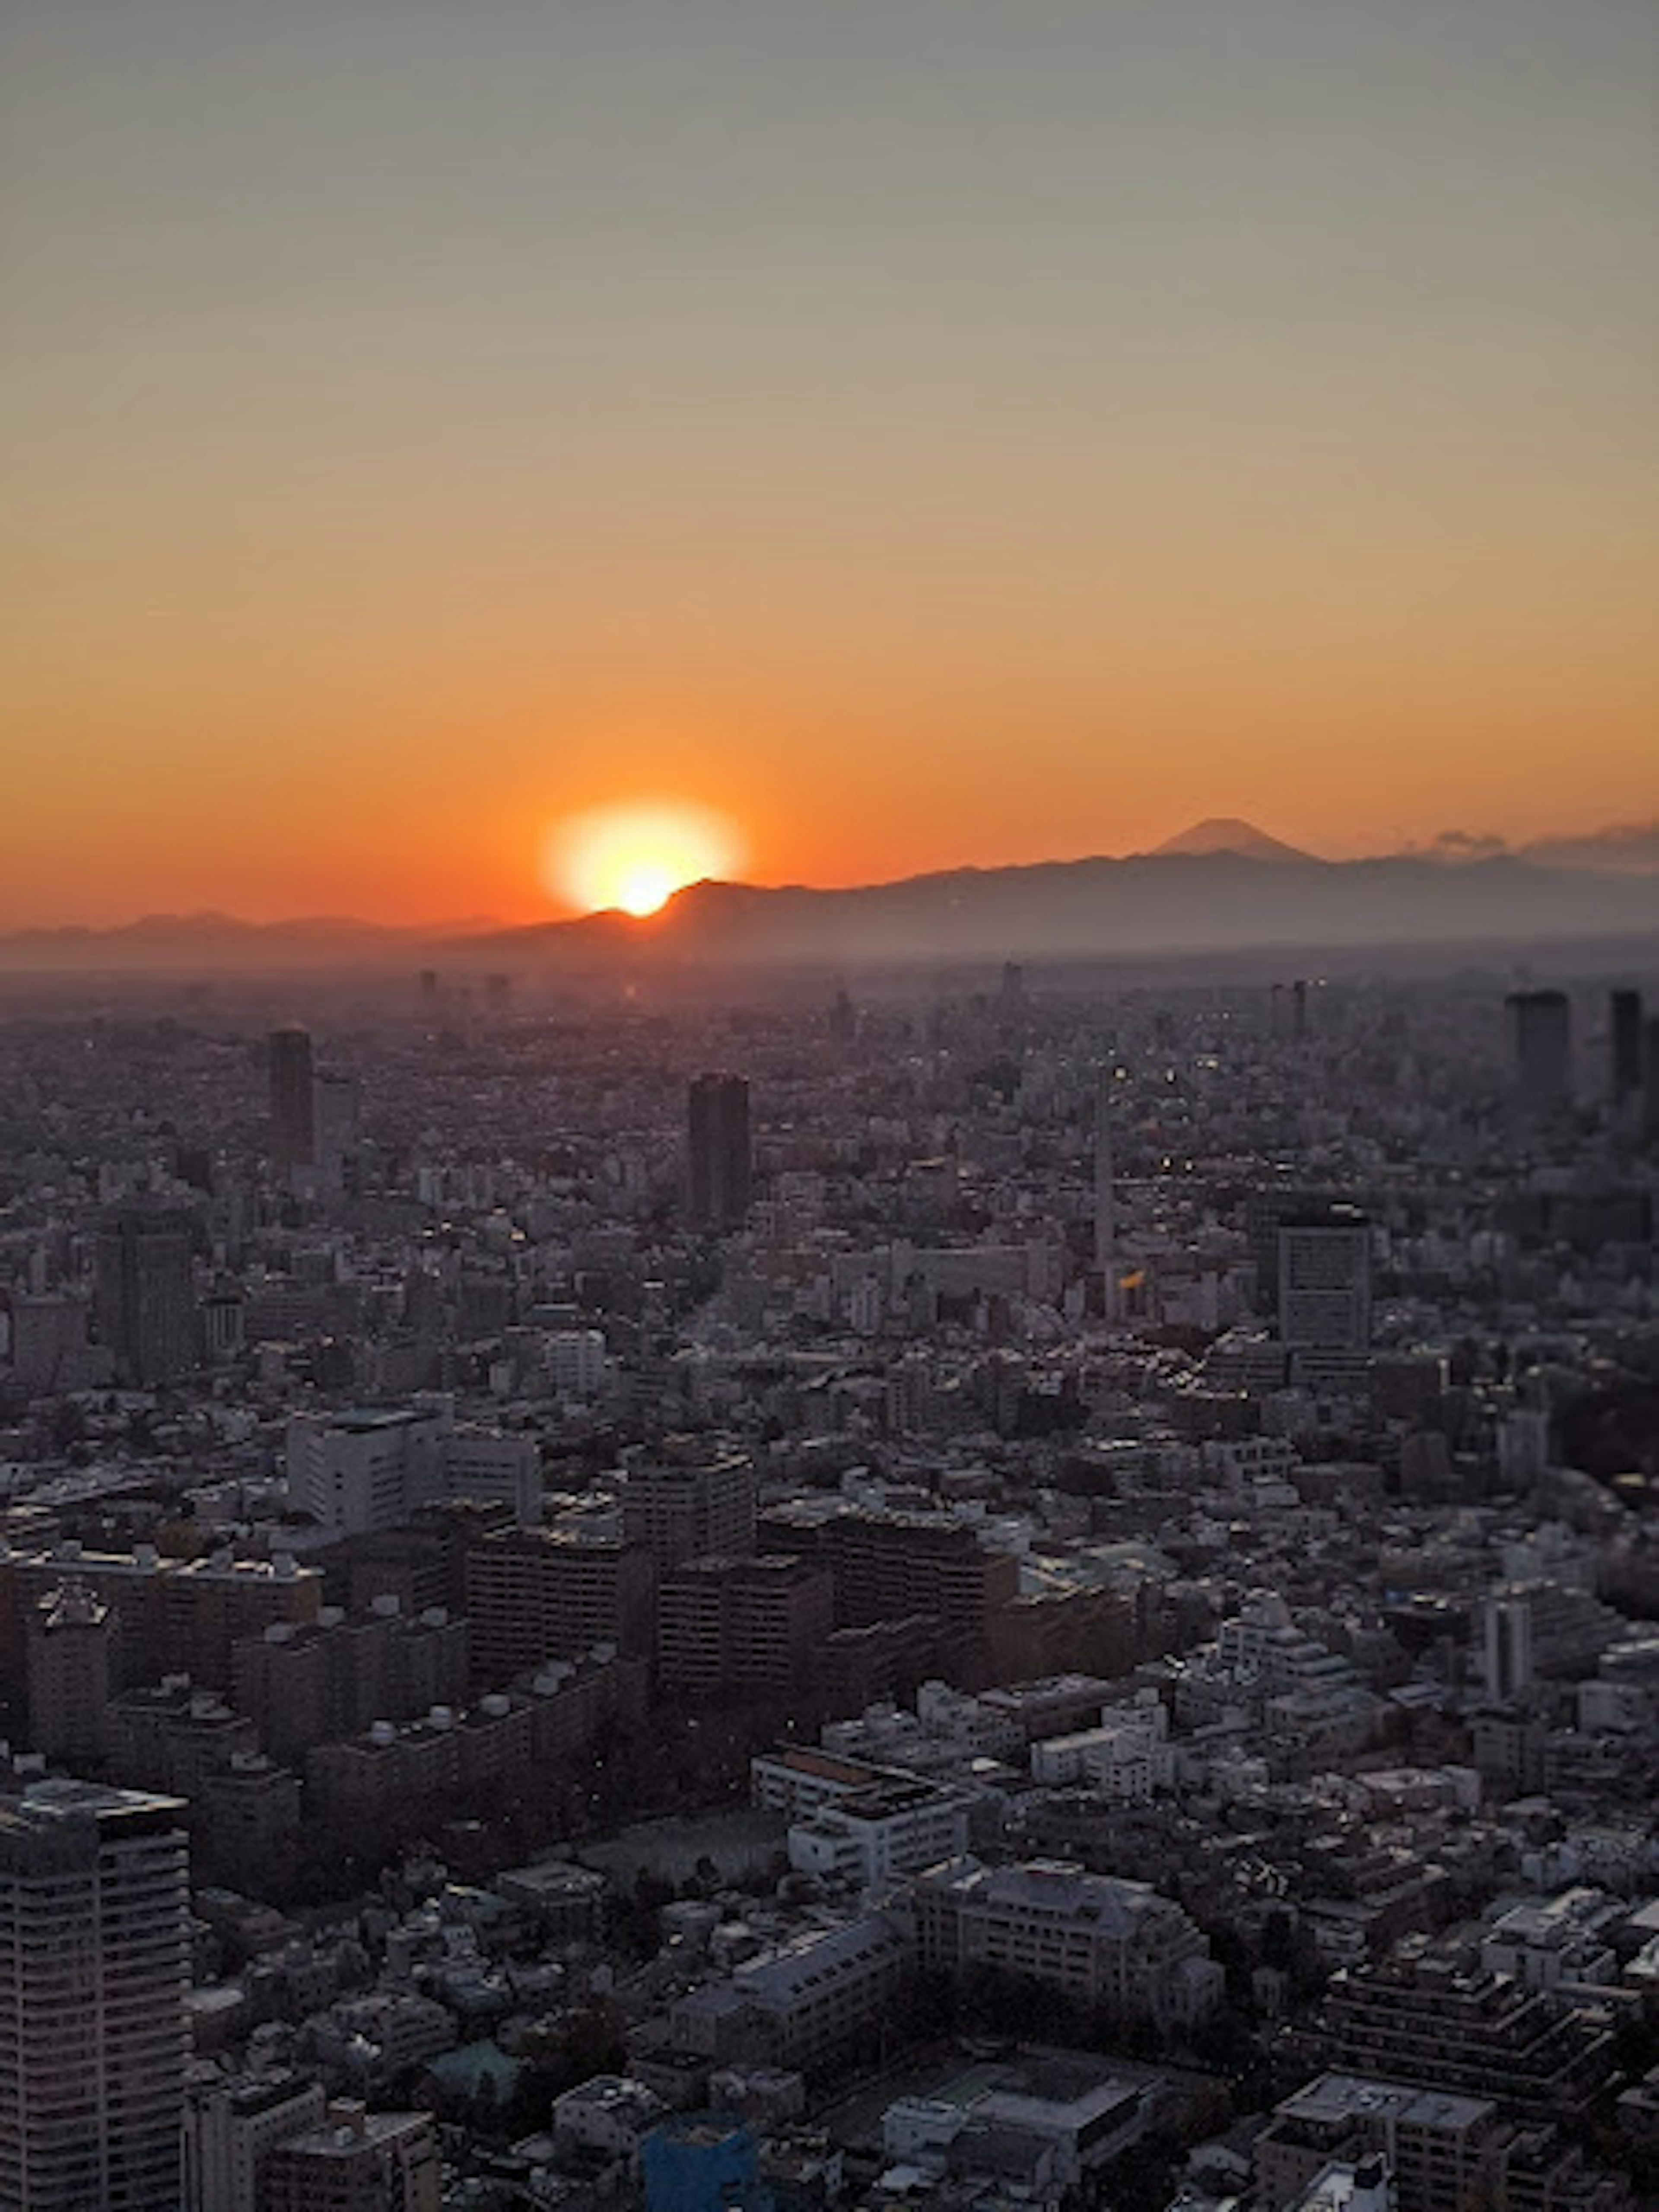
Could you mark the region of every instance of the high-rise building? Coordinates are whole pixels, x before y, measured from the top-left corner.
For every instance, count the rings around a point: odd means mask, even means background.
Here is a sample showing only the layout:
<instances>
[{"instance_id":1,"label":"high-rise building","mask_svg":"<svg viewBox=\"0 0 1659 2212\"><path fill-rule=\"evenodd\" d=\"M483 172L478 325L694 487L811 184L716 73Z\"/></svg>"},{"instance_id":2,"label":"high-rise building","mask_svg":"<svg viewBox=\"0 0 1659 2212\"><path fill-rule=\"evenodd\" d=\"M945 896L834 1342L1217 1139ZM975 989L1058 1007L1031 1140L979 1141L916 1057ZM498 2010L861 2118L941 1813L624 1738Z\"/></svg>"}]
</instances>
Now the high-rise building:
<instances>
[{"instance_id":1,"label":"high-rise building","mask_svg":"<svg viewBox=\"0 0 1659 2212\"><path fill-rule=\"evenodd\" d=\"M123 1208L106 1219L97 1238L95 1307L100 1336L114 1359L118 1381L147 1389L182 1378L199 1363L199 1335L193 1276L194 1224L189 1213L170 1209Z\"/></svg>"},{"instance_id":2,"label":"high-rise building","mask_svg":"<svg viewBox=\"0 0 1659 2212\"><path fill-rule=\"evenodd\" d=\"M1281 1218L1278 1230L1279 1336L1284 1344L1299 1350L1362 1352L1370 1346L1371 1334L1370 1230L1368 1219L1354 1207L1335 1205L1310 1212Z\"/></svg>"},{"instance_id":3,"label":"high-rise building","mask_svg":"<svg viewBox=\"0 0 1659 2212\"><path fill-rule=\"evenodd\" d=\"M985 1549L970 1527L930 1515L848 1508L825 1519L793 1510L787 1503L764 1516L759 1538L766 1550L796 1554L829 1569L833 1579L838 1629L858 1629L930 1615L940 1636L935 1670L958 1683L975 1684L990 1672L992 1641L999 1617L1019 1594L1019 1565L1011 1555Z\"/></svg>"},{"instance_id":4,"label":"high-rise building","mask_svg":"<svg viewBox=\"0 0 1659 2212\"><path fill-rule=\"evenodd\" d=\"M181 2200L181 2135L188 2043L189 1900L186 1849L179 1801L54 1778L32 1784L22 1795L0 1797L0 2205L21 2212L177 2212Z\"/></svg>"},{"instance_id":5,"label":"high-rise building","mask_svg":"<svg viewBox=\"0 0 1659 2212\"><path fill-rule=\"evenodd\" d=\"M739 1226L748 1213L751 1194L752 1168L749 1085L741 1077L727 1073L705 1073L693 1079L688 1093L688 1174L690 1209L694 1220L718 1229Z\"/></svg>"},{"instance_id":6,"label":"high-rise building","mask_svg":"<svg viewBox=\"0 0 1659 2212\"><path fill-rule=\"evenodd\" d=\"M592 1541L562 1528L522 1528L495 1534L468 1547L465 1555L465 1612L470 1623L474 1680L494 1687L551 1659L578 1656L603 1644L640 1656L649 1651L655 1586L655 1566L644 1547L601 1540Z\"/></svg>"},{"instance_id":7,"label":"high-rise building","mask_svg":"<svg viewBox=\"0 0 1659 2212\"><path fill-rule=\"evenodd\" d=\"M33 1747L51 1759L76 1771L98 1765L106 1748L106 1715L116 1685L112 1678L112 1648L117 1626L113 1611L85 1585L70 1582L36 1602L27 1626L26 1671L30 1739Z\"/></svg>"},{"instance_id":8,"label":"high-rise building","mask_svg":"<svg viewBox=\"0 0 1659 2212\"><path fill-rule=\"evenodd\" d=\"M1610 1085L1613 1101L1617 1106L1640 1091L1643 1084L1643 1000L1641 993L1631 988L1613 990L1609 999Z\"/></svg>"},{"instance_id":9,"label":"high-rise building","mask_svg":"<svg viewBox=\"0 0 1659 2212\"><path fill-rule=\"evenodd\" d=\"M1118 1299L1115 1189L1111 1134L1109 1086L1103 1081L1097 1085L1095 1098L1094 1168L1094 1243L1096 1265L1102 1273L1105 1315L1109 1320L1116 1314Z\"/></svg>"},{"instance_id":10,"label":"high-rise building","mask_svg":"<svg viewBox=\"0 0 1659 2212\"><path fill-rule=\"evenodd\" d=\"M687 1560L711 1555L745 1557L755 1550L757 1486L753 1463L746 1454L700 1452L694 1445L677 1451L672 1446L650 1457L641 1456L629 1468L623 1497L624 1528L628 1541L645 1546L662 1571L676 1567Z\"/></svg>"},{"instance_id":11,"label":"high-rise building","mask_svg":"<svg viewBox=\"0 0 1659 2212\"><path fill-rule=\"evenodd\" d=\"M153 1683L168 1674L188 1674L197 1685L229 1686L232 1647L238 1639L259 1635L276 1621L314 1621L319 1613L323 1578L318 1568L299 1566L289 1553L271 1560L236 1559L227 1552L188 1561L161 1557L152 1545L140 1544L132 1553L90 1553L76 1540L66 1539L52 1548L29 1551L15 1545L0 1554L0 1677L22 1678L28 1609L72 1579L111 1608L120 1626L112 1664L119 1685Z\"/></svg>"},{"instance_id":12,"label":"high-rise building","mask_svg":"<svg viewBox=\"0 0 1659 2212\"><path fill-rule=\"evenodd\" d=\"M293 1027L271 1032L268 1039L268 1073L272 1158L280 1164L289 1167L312 1164L316 1158L316 1104L313 1041L307 1030Z\"/></svg>"},{"instance_id":13,"label":"high-rise building","mask_svg":"<svg viewBox=\"0 0 1659 2212\"><path fill-rule=\"evenodd\" d=\"M313 1158L326 1182L337 1187L348 1160L357 1143L361 1108L361 1086L356 1077L338 1070L318 1071L313 1083Z\"/></svg>"},{"instance_id":14,"label":"high-rise building","mask_svg":"<svg viewBox=\"0 0 1659 2212\"><path fill-rule=\"evenodd\" d=\"M1659 1145L1659 1017L1649 1017L1644 1023L1643 1033L1642 1084L1642 1133L1650 1145Z\"/></svg>"},{"instance_id":15,"label":"high-rise building","mask_svg":"<svg viewBox=\"0 0 1659 2212\"><path fill-rule=\"evenodd\" d=\"M1556 989L1511 993L1506 1002L1511 1026L1516 1100L1523 1113L1546 1114L1570 1103L1571 1091L1571 1005L1565 994Z\"/></svg>"},{"instance_id":16,"label":"high-rise building","mask_svg":"<svg viewBox=\"0 0 1659 2212\"><path fill-rule=\"evenodd\" d=\"M219 2075L192 2084L185 2118L184 2212L263 2212L264 2172L275 2148L292 2137L314 2130L325 2118L327 2100L319 2084L290 2072L282 2070L239 2077Z\"/></svg>"},{"instance_id":17,"label":"high-rise building","mask_svg":"<svg viewBox=\"0 0 1659 2212\"><path fill-rule=\"evenodd\" d=\"M834 1587L827 1570L795 1558L773 1556L747 1559L699 1557L664 1577L658 1592L658 1649L659 1677L666 1688L708 1696L723 1689L744 1693L784 1694L804 1680L834 1627Z\"/></svg>"}]
</instances>

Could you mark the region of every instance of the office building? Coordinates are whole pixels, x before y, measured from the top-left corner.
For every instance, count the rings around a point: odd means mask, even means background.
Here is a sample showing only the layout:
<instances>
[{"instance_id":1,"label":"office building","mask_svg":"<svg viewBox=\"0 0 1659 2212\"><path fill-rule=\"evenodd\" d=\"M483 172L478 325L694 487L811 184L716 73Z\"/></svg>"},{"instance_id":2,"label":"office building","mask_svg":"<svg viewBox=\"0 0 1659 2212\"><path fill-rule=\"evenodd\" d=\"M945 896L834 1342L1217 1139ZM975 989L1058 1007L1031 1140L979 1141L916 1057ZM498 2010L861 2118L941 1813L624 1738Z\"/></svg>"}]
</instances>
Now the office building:
<instances>
[{"instance_id":1,"label":"office building","mask_svg":"<svg viewBox=\"0 0 1659 2212\"><path fill-rule=\"evenodd\" d=\"M1105 1315L1109 1320L1116 1315L1119 1292L1115 1172L1111 1138L1109 1085L1104 1080L1097 1086L1095 1100L1094 1158L1094 1251L1096 1266L1101 1273Z\"/></svg>"},{"instance_id":2,"label":"office building","mask_svg":"<svg viewBox=\"0 0 1659 2212\"><path fill-rule=\"evenodd\" d=\"M1506 1002L1510 1024L1515 1099L1522 1113L1539 1115L1558 1110L1571 1102L1571 1006L1566 994L1556 989L1511 993Z\"/></svg>"},{"instance_id":3,"label":"office building","mask_svg":"<svg viewBox=\"0 0 1659 2212\"><path fill-rule=\"evenodd\" d=\"M361 1114L361 1086L356 1077L339 1070L319 1071L313 1082L313 1128L317 1165L337 1178L357 1142Z\"/></svg>"},{"instance_id":4,"label":"office building","mask_svg":"<svg viewBox=\"0 0 1659 2212\"><path fill-rule=\"evenodd\" d=\"M688 1095L688 1176L690 1212L694 1221L718 1230L739 1227L748 1214L751 1195L752 1166L749 1085L742 1078L729 1073L705 1073L692 1080Z\"/></svg>"},{"instance_id":5,"label":"office building","mask_svg":"<svg viewBox=\"0 0 1659 2212\"><path fill-rule=\"evenodd\" d=\"M671 1443L653 1456L638 1455L629 1468L623 1500L626 1539L647 1549L660 1570L667 1571L691 1559L718 1554L733 1559L753 1553L755 1548L757 1486L753 1463L746 1454L704 1454L690 1444L676 1450Z\"/></svg>"},{"instance_id":6,"label":"office building","mask_svg":"<svg viewBox=\"0 0 1659 2212\"><path fill-rule=\"evenodd\" d=\"M0 1799L0 2204L15 2212L174 2212L181 2197L181 2136L188 2039L189 1900L185 1844L178 1801L53 1778Z\"/></svg>"},{"instance_id":7,"label":"office building","mask_svg":"<svg viewBox=\"0 0 1659 2212\"><path fill-rule=\"evenodd\" d=\"M191 2084L185 2118L185 2212L263 2212L264 2176L272 2152L283 2142L316 2129L325 2119L327 2100L319 2083L280 2069L271 2073L231 2077L212 2072Z\"/></svg>"},{"instance_id":8,"label":"office building","mask_svg":"<svg viewBox=\"0 0 1659 2212\"><path fill-rule=\"evenodd\" d=\"M317 1161L315 1074L312 1037L299 1026L272 1031L266 1042L272 1158L284 1168L310 1166Z\"/></svg>"},{"instance_id":9,"label":"office building","mask_svg":"<svg viewBox=\"0 0 1659 2212\"><path fill-rule=\"evenodd\" d=\"M1614 1105L1618 1107L1641 1091L1643 1082L1643 1055L1644 1007L1641 992L1632 988L1613 989L1609 997L1610 1091Z\"/></svg>"},{"instance_id":10,"label":"office building","mask_svg":"<svg viewBox=\"0 0 1659 2212\"><path fill-rule=\"evenodd\" d=\"M370 2112L359 2102L342 2100L330 2105L320 2125L276 2147L266 2165L264 2212L441 2212L442 2195L441 2164L436 2124L428 2112Z\"/></svg>"},{"instance_id":11,"label":"office building","mask_svg":"<svg viewBox=\"0 0 1659 2212\"><path fill-rule=\"evenodd\" d=\"M606 1345L604 1334L597 1329L561 1329L550 1333L544 1344L548 1386L559 1396L587 1399L597 1395L605 1387L607 1366Z\"/></svg>"},{"instance_id":12,"label":"office building","mask_svg":"<svg viewBox=\"0 0 1659 2212\"><path fill-rule=\"evenodd\" d=\"M399 1525L420 1506L460 1497L507 1504L521 1524L533 1524L540 1516L542 1493L539 1449L534 1437L456 1426L447 1404L403 1408L355 1408L327 1415L296 1415L289 1424L286 1437L286 1470L290 1500L330 1532L350 1536Z\"/></svg>"},{"instance_id":13,"label":"office building","mask_svg":"<svg viewBox=\"0 0 1659 2212\"><path fill-rule=\"evenodd\" d=\"M106 1219L97 1238L95 1310L100 1336L113 1359L118 1382L147 1389L179 1381L199 1364L199 1334L194 1289L194 1224L190 1214L170 1209L124 1208Z\"/></svg>"},{"instance_id":14,"label":"office building","mask_svg":"<svg viewBox=\"0 0 1659 2212\"><path fill-rule=\"evenodd\" d=\"M1338 1193L1328 1188L1273 1183L1252 1190L1244 1200L1244 1227L1248 1249L1256 1272L1255 1307L1267 1316L1276 1312L1279 1291L1279 1236L1282 1224L1291 1218L1319 1218L1331 1206L1341 1202Z\"/></svg>"},{"instance_id":15,"label":"office building","mask_svg":"<svg viewBox=\"0 0 1659 2212\"><path fill-rule=\"evenodd\" d=\"M1286 1215L1279 1222L1277 1240L1279 1280L1278 1309L1280 1340L1295 1352L1365 1353L1371 1340L1370 1227L1366 1217L1351 1206L1334 1205L1315 1212Z\"/></svg>"}]
</instances>

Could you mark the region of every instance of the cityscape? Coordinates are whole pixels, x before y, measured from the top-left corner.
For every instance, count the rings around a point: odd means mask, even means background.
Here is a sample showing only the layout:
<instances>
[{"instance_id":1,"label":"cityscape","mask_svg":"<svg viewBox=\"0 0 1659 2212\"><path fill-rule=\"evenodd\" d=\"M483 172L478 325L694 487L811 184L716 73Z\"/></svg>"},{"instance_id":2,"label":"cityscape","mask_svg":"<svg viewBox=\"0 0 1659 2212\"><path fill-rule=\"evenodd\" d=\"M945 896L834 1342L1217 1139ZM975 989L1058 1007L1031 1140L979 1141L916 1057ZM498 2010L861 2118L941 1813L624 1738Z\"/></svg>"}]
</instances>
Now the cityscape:
<instances>
[{"instance_id":1,"label":"cityscape","mask_svg":"<svg viewBox=\"0 0 1659 2212\"><path fill-rule=\"evenodd\" d=\"M369 975L7 978L0 995L0 1683L6 1705L0 1832L0 2203L144 2212L494 2212L532 2206L711 2212L1635 2212L1659 2184L1659 1014L1583 944L1557 954L1560 981L1516 985L1471 958L1440 974L1220 981L1180 961L1147 981L1105 963L592 984L451 969Z\"/></svg>"},{"instance_id":2,"label":"cityscape","mask_svg":"<svg viewBox=\"0 0 1659 2212\"><path fill-rule=\"evenodd\" d=\"M21 0L0 27L0 2212L1655 2212L1659 2204L1659 10L1620 0Z\"/></svg>"}]
</instances>

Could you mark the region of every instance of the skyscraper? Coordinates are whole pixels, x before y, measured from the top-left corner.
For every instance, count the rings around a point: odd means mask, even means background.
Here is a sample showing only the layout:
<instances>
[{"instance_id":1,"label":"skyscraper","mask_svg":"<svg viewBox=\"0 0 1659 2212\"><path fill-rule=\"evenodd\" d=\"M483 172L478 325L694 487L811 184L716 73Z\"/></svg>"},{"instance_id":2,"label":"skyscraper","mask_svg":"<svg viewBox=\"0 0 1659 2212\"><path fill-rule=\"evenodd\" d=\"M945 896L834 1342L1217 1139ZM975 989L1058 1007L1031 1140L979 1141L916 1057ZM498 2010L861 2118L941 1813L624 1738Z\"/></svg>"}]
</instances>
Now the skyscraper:
<instances>
[{"instance_id":1,"label":"skyscraper","mask_svg":"<svg viewBox=\"0 0 1659 2212\"><path fill-rule=\"evenodd\" d=\"M171 1209L122 1208L105 1220L97 1239L95 1305L101 1340L112 1350L118 1380L143 1389L177 1380L196 1367L199 1356L198 1322L193 1283L194 1225L189 1214Z\"/></svg>"},{"instance_id":2,"label":"skyscraper","mask_svg":"<svg viewBox=\"0 0 1659 2212\"><path fill-rule=\"evenodd\" d=\"M1322 1210L1283 1219L1279 1229L1279 1313L1280 1338L1293 1349L1363 1353L1371 1338L1370 1229L1366 1218L1351 1206L1334 1205Z\"/></svg>"},{"instance_id":3,"label":"skyscraper","mask_svg":"<svg viewBox=\"0 0 1659 2212\"><path fill-rule=\"evenodd\" d=\"M1524 1113L1547 1114L1570 1103L1571 1091L1571 1008L1566 994L1554 989L1512 993L1506 1001L1511 1024L1516 1102Z\"/></svg>"},{"instance_id":4,"label":"skyscraper","mask_svg":"<svg viewBox=\"0 0 1659 2212\"><path fill-rule=\"evenodd\" d=\"M1614 1105L1620 1105L1643 1088L1643 1000L1640 992L1631 988L1613 990L1609 999L1611 1091Z\"/></svg>"},{"instance_id":5,"label":"skyscraper","mask_svg":"<svg viewBox=\"0 0 1659 2212\"><path fill-rule=\"evenodd\" d=\"M1104 1314L1109 1320L1116 1315L1118 1300L1115 1192L1110 1122L1110 1094L1109 1083L1103 1079L1097 1087L1095 1101L1094 1174L1094 1237L1095 1260L1103 1279Z\"/></svg>"},{"instance_id":6,"label":"skyscraper","mask_svg":"<svg viewBox=\"0 0 1659 2212\"><path fill-rule=\"evenodd\" d=\"M280 1165L310 1165L316 1158L316 1118L313 1042L307 1030L293 1027L271 1032L268 1039L269 1092L272 1156Z\"/></svg>"},{"instance_id":7,"label":"skyscraper","mask_svg":"<svg viewBox=\"0 0 1659 2212\"><path fill-rule=\"evenodd\" d=\"M712 1227L728 1228L742 1224L750 1207L752 1175L749 1085L735 1074L709 1073L696 1077L690 1086L688 1100L688 1172L690 1210L694 1219Z\"/></svg>"},{"instance_id":8,"label":"skyscraper","mask_svg":"<svg viewBox=\"0 0 1659 2212\"><path fill-rule=\"evenodd\" d=\"M188 2044L189 1908L185 1840L177 1800L52 1778L0 1802L0 2193L9 2212L176 2212L181 2200L180 2143Z\"/></svg>"},{"instance_id":9,"label":"skyscraper","mask_svg":"<svg viewBox=\"0 0 1659 2212\"><path fill-rule=\"evenodd\" d=\"M337 1070L318 1071L313 1082L313 1159L326 1184L337 1187L357 1141L361 1107L361 1087L356 1077Z\"/></svg>"}]
</instances>

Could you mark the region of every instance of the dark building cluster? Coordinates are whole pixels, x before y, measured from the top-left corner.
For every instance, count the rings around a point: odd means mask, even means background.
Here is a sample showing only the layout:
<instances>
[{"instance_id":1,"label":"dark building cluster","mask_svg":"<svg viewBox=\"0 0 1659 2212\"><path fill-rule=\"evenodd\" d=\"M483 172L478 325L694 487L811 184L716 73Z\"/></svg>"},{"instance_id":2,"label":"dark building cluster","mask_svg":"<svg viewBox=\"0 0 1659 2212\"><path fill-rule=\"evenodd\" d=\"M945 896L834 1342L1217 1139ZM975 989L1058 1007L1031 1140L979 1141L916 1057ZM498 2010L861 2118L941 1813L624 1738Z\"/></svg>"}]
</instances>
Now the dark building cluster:
<instances>
[{"instance_id":1,"label":"dark building cluster","mask_svg":"<svg viewBox=\"0 0 1659 2212\"><path fill-rule=\"evenodd\" d=\"M1659 1026L1627 976L1392 975L1256 983L1029 963L985 975L538 981L521 976L8 981L0 1019L0 2212L1633 2212L1659 2192Z\"/></svg>"}]
</instances>

